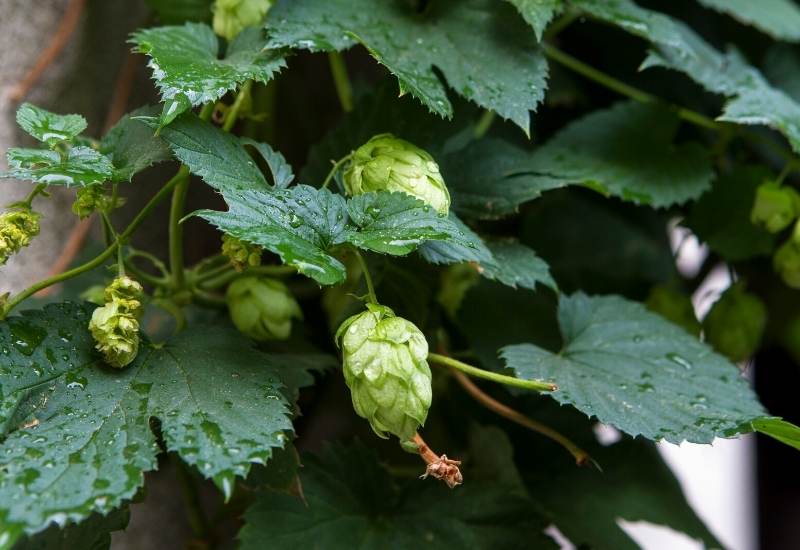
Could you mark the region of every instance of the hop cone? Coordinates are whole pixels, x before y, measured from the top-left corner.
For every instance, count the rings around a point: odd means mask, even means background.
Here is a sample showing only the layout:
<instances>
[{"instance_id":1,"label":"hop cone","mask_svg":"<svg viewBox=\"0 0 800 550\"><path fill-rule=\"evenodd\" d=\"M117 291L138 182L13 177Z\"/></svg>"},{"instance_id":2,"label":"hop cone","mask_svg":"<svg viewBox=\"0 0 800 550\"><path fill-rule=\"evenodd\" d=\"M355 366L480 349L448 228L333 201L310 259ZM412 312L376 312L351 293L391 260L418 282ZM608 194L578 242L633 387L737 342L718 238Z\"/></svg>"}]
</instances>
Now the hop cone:
<instances>
[{"instance_id":1,"label":"hop cone","mask_svg":"<svg viewBox=\"0 0 800 550\"><path fill-rule=\"evenodd\" d=\"M450 206L450 196L437 164L427 152L406 141L389 134L381 134L373 137L354 152L351 163L344 174L344 184L348 194L353 195L384 190L405 193L416 197L425 202L442 214L447 214Z\"/></svg>"},{"instance_id":2,"label":"hop cone","mask_svg":"<svg viewBox=\"0 0 800 550\"><path fill-rule=\"evenodd\" d=\"M139 283L128 277L123 276L116 279L105 289L104 294L106 302L102 307L95 309L89 324L89 328L96 343L95 348L102 353L106 362L114 368L123 368L132 362L138 353L139 341L139 327L138 318L141 313L141 302L142 288Z\"/></svg>"},{"instance_id":3,"label":"hop cone","mask_svg":"<svg viewBox=\"0 0 800 550\"><path fill-rule=\"evenodd\" d=\"M423 333L412 323L400 317L395 316L392 310L383 306L368 304L367 310L346 320L337 331L336 339L342 350L345 381L350 389L354 408L358 415L368 420L378 436L387 438L387 432L396 435L402 442L411 439L420 425L424 424L432 400L431 373L427 363L428 345Z\"/></svg>"},{"instance_id":4,"label":"hop cone","mask_svg":"<svg viewBox=\"0 0 800 550\"><path fill-rule=\"evenodd\" d=\"M4 265L10 257L17 253L23 248L29 245L33 237L38 235L40 229L39 222L40 215L28 209L22 209L5 212L0 216L0 265Z\"/></svg>"},{"instance_id":5,"label":"hop cone","mask_svg":"<svg viewBox=\"0 0 800 550\"><path fill-rule=\"evenodd\" d=\"M213 28L216 34L230 40L236 36L246 27L259 25L272 5L272 0L216 0L214 7Z\"/></svg>"},{"instance_id":6,"label":"hop cone","mask_svg":"<svg viewBox=\"0 0 800 550\"><path fill-rule=\"evenodd\" d=\"M286 285L277 280L263 277L241 277L229 285L226 298L231 318L238 330L250 337L258 341L277 340L284 340L290 337L292 318L302 319L302 311Z\"/></svg>"},{"instance_id":7,"label":"hop cone","mask_svg":"<svg viewBox=\"0 0 800 550\"><path fill-rule=\"evenodd\" d=\"M773 267L775 272L779 274L786 285L790 287L800 289L800 221L795 226L792 237L780 246L773 257Z\"/></svg>"},{"instance_id":8,"label":"hop cone","mask_svg":"<svg viewBox=\"0 0 800 550\"><path fill-rule=\"evenodd\" d=\"M247 267L255 267L261 264L262 249L260 246L249 244L229 235L223 235L222 252L230 261L235 270L241 272Z\"/></svg>"},{"instance_id":9,"label":"hop cone","mask_svg":"<svg viewBox=\"0 0 800 550\"><path fill-rule=\"evenodd\" d=\"M768 181L758 187L753 207L751 213L751 223L763 227L771 233L777 233L789 226L800 213L800 195L794 189L780 185L776 182Z\"/></svg>"},{"instance_id":10,"label":"hop cone","mask_svg":"<svg viewBox=\"0 0 800 550\"><path fill-rule=\"evenodd\" d=\"M699 336L701 332L701 326L695 315L694 308L689 296L675 289L665 286L656 286L651 291L646 301L646 305L648 309L660 315L675 324L680 326L693 335Z\"/></svg>"},{"instance_id":11,"label":"hop cone","mask_svg":"<svg viewBox=\"0 0 800 550\"><path fill-rule=\"evenodd\" d=\"M748 358L757 350L765 330L767 314L765 306L761 300L754 295L747 293L740 282L730 287L713 306L704 320L703 327L707 341L718 351L726 356L734 362L742 361Z\"/></svg>"}]
</instances>

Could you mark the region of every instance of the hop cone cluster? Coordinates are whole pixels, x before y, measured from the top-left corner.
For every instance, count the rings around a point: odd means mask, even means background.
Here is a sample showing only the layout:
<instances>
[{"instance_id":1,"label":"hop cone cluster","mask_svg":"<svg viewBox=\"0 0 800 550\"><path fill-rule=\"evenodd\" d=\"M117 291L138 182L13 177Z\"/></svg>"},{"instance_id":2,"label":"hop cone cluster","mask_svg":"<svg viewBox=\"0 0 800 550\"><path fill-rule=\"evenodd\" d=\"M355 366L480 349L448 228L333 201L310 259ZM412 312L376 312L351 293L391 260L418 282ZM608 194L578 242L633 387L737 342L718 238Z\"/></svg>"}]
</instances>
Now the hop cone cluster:
<instances>
[{"instance_id":1,"label":"hop cone cluster","mask_svg":"<svg viewBox=\"0 0 800 550\"><path fill-rule=\"evenodd\" d=\"M0 217L0 265L4 265L8 260L12 256L31 243L32 238L38 235L40 228L39 221L40 215L28 209L20 209L4 212Z\"/></svg>"},{"instance_id":2,"label":"hop cone cluster","mask_svg":"<svg viewBox=\"0 0 800 550\"><path fill-rule=\"evenodd\" d=\"M291 334L292 318L302 319L302 311L286 285L277 280L264 277L240 277L230 284L226 294L226 299L232 321L239 331L256 340L262 341L273 340L286 340Z\"/></svg>"},{"instance_id":3,"label":"hop cone cluster","mask_svg":"<svg viewBox=\"0 0 800 550\"><path fill-rule=\"evenodd\" d=\"M425 202L442 214L448 214L450 203L450 196L437 164L431 155L407 141L398 138L390 134L381 134L373 137L354 152L351 161L343 177L347 193L351 195L380 191L401 192L414 196Z\"/></svg>"},{"instance_id":4,"label":"hop cone cluster","mask_svg":"<svg viewBox=\"0 0 800 550\"><path fill-rule=\"evenodd\" d=\"M707 340L716 350L725 355L734 362L742 361L748 358L755 352L759 345L766 327L767 313L764 303L756 296L745 291L742 283L737 283L728 288L718 301L714 303L703 323L704 332Z\"/></svg>"},{"instance_id":5,"label":"hop cone cluster","mask_svg":"<svg viewBox=\"0 0 800 550\"><path fill-rule=\"evenodd\" d=\"M112 208L112 198L106 195L102 187L98 185L93 185L77 189L76 199L72 205L72 210L80 219L84 219L90 216L94 211L107 212Z\"/></svg>"},{"instance_id":6,"label":"hop cone cluster","mask_svg":"<svg viewBox=\"0 0 800 550\"><path fill-rule=\"evenodd\" d=\"M139 324L138 319L141 313L141 298L143 290L139 283L129 277L123 276L114 280L104 291L105 305L94 310L89 324L89 328L96 343L95 348L101 352L106 362L114 368L123 368L132 362L138 353L139 341Z\"/></svg>"},{"instance_id":7,"label":"hop cone cluster","mask_svg":"<svg viewBox=\"0 0 800 550\"><path fill-rule=\"evenodd\" d=\"M230 40L239 34L246 27L259 25L272 5L273 0L216 0L214 7L213 28L216 34Z\"/></svg>"},{"instance_id":8,"label":"hop cone cluster","mask_svg":"<svg viewBox=\"0 0 800 550\"><path fill-rule=\"evenodd\" d=\"M247 267L253 267L261 265L261 259L263 250L260 246L249 244L229 235L224 235L222 239L222 254L228 258L235 270L241 272Z\"/></svg>"},{"instance_id":9,"label":"hop cone cluster","mask_svg":"<svg viewBox=\"0 0 800 550\"><path fill-rule=\"evenodd\" d=\"M336 340L343 352L343 369L346 383L350 389L354 408L358 415L368 420L376 434L385 438L389 432L400 438L401 442L411 439L419 427L424 424L432 400L431 373L427 363L428 345L423 333L411 322L395 315L391 308L368 303L367 310L346 320L337 331Z\"/></svg>"}]
</instances>

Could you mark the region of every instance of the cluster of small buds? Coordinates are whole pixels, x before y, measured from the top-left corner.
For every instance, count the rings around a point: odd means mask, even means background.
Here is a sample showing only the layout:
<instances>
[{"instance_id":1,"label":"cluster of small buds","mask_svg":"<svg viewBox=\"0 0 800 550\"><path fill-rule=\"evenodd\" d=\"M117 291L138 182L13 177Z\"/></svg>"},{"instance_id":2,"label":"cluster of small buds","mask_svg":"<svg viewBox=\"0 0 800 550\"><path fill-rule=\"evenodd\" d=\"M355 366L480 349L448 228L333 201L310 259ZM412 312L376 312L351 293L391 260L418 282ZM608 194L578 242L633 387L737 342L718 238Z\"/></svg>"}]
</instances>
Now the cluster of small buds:
<instances>
[{"instance_id":1,"label":"cluster of small buds","mask_svg":"<svg viewBox=\"0 0 800 550\"><path fill-rule=\"evenodd\" d=\"M354 409L358 415L368 420L376 434L385 439L388 431L403 441L411 439L419 427L424 424L432 399L431 372L427 363L428 345L423 333L411 322L395 315L390 308L375 304L367 304L367 310L351 317L344 322L337 331L336 340L342 349L344 378L350 390Z\"/></svg>"},{"instance_id":2,"label":"cluster of small buds","mask_svg":"<svg viewBox=\"0 0 800 550\"><path fill-rule=\"evenodd\" d=\"M442 215L446 215L449 210L451 199L438 165L430 154L409 142L388 134L381 134L373 137L354 152L350 163L343 176L344 185L348 194L353 195L379 191L402 192L418 198L432 207Z\"/></svg>"},{"instance_id":3,"label":"cluster of small buds","mask_svg":"<svg viewBox=\"0 0 800 550\"><path fill-rule=\"evenodd\" d=\"M96 211L107 213L119 204L115 205L112 198L104 192L103 186L95 185L79 188L76 194L76 199L72 205L72 212L82 219L86 218Z\"/></svg>"},{"instance_id":4,"label":"cluster of small buds","mask_svg":"<svg viewBox=\"0 0 800 550\"><path fill-rule=\"evenodd\" d=\"M122 276L115 279L104 291L105 305L94 310L89 327L96 344L95 347L103 356L107 364L115 368L123 368L132 362L138 353L139 341L139 324L138 320L142 312L141 299L143 292L142 286L134 280L126 276Z\"/></svg>"},{"instance_id":5,"label":"cluster of small buds","mask_svg":"<svg viewBox=\"0 0 800 550\"><path fill-rule=\"evenodd\" d=\"M229 235L223 235L222 240L222 254L228 258L235 270L240 272L249 267L255 267L261 265L261 261L263 250L260 246L247 243Z\"/></svg>"},{"instance_id":6,"label":"cluster of small buds","mask_svg":"<svg viewBox=\"0 0 800 550\"><path fill-rule=\"evenodd\" d=\"M10 257L16 254L23 248L29 245L32 239L39 233L40 229L39 221L40 215L27 208L21 208L8 211L0 215L0 265L4 265Z\"/></svg>"}]
</instances>

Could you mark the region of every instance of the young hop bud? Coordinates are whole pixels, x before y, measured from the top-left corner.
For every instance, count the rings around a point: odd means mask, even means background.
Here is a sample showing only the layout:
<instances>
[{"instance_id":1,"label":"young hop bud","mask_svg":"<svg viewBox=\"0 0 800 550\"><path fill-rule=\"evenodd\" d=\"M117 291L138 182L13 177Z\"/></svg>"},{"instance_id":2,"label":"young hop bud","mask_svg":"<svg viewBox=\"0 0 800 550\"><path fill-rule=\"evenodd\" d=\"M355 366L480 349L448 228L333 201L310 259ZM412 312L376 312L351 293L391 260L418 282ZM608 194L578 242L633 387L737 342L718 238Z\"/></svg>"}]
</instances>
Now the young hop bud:
<instances>
[{"instance_id":1,"label":"young hop bud","mask_svg":"<svg viewBox=\"0 0 800 550\"><path fill-rule=\"evenodd\" d=\"M800 216L800 195L792 188L781 185L773 181L763 182L758 188L751 213L751 222L755 225L763 227L771 233L778 233L790 225L794 219Z\"/></svg>"},{"instance_id":2,"label":"young hop bud","mask_svg":"<svg viewBox=\"0 0 800 550\"><path fill-rule=\"evenodd\" d=\"M350 163L343 177L347 193L353 195L384 190L409 194L427 203L441 214L447 214L450 206L450 196L437 164L427 152L406 141L389 134L381 134L373 137L354 152Z\"/></svg>"},{"instance_id":3,"label":"young hop bud","mask_svg":"<svg viewBox=\"0 0 800 550\"><path fill-rule=\"evenodd\" d=\"M290 336L292 319L302 319L302 311L286 285L275 279L263 277L242 277L235 280L229 285L226 295L226 299L232 321L239 331L257 341L285 340Z\"/></svg>"},{"instance_id":4,"label":"young hop bud","mask_svg":"<svg viewBox=\"0 0 800 550\"><path fill-rule=\"evenodd\" d=\"M226 256L236 271L241 272L247 267L253 267L261 265L261 259L263 250L260 246L247 243L229 235L223 235L222 254Z\"/></svg>"},{"instance_id":5,"label":"young hop bud","mask_svg":"<svg viewBox=\"0 0 800 550\"><path fill-rule=\"evenodd\" d=\"M10 257L17 253L23 248L29 245L33 237L38 235L40 229L39 222L40 215L28 209L21 209L4 212L0 217L0 265L4 265Z\"/></svg>"},{"instance_id":6,"label":"young hop bud","mask_svg":"<svg viewBox=\"0 0 800 550\"><path fill-rule=\"evenodd\" d=\"M767 314L765 304L757 297L744 291L743 283L736 283L727 289L718 301L714 303L703 324L706 339L715 349L735 362L743 361L751 356L757 349L760 343L766 326Z\"/></svg>"},{"instance_id":7,"label":"young hop bud","mask_svg":"<svg viewBox=\"0 0 800 550\"><path fill-rule=\"evenodd\" d=\"M404 441L411 439L419 427L424 424L432 400L431 373L427 363L428 345L423 333L412 323L395 315L391 308L367 303L367 310L346 320L337 331L336 340L342 350L345 381L350 389L354 408L358 415L368 420L377 435L386 439L388 431Z\"/></svg>"},{"instance_id":8,"label":"young hop bud","mask_svg":"<svg viewBox=\"0 0 800 550\"><path fill-rule=\"evenodd\" d=\"M653 287L646 301L646 305L649 310L657 313L668 320L684 329L691 334L699 336L701 332L701 326L695 315L694 308L689 296L679 291L668 286L659 286Z\"/></svg>"},{"instance_id":9,"label":"young hop bud","mask_svg":"<svg viewBox=\"0 0 800 550\"><path fill-rule=\"evenodd\" d=\"M79 188L76 195L76 199L72 205L72 212L81 219L88 218L94 211L108 212L112 206L112 198L106 194L101 186L95 185Z\"/></svg>"},{"instance_id":10,"label":"young hop bud","mask_svg":"<svg viewBox=\"0 0 800 550\"><path fill-rule=\"evenodd\" d=\"M792 237L780 246L773 257L773 268L775 272L779 274L786 285L792 288L796 288L800 289L800 222L799 220L794 229Z\"/></svg>"},{"instance_id":11,"label":"young hop bud","mask_svg":"<svg viewBox=\"0 0 800 550\"><path fill-rule=\"evenodd\" d=\"M216 0L214 5L213 28L216 34L230 40L236 36L246 27L259 25L272 5L273 0Z\"/></svg>"},{"instance_id":12,"label":"young hop bud","mask_svg":"<svg viewBox=\"0 0 800 550\"><path fill-rule=\"evenodd\" d=\"M89 328L96 343L95 348L102 353L107 364L115 368L123 368L132 362L138 353L139 341L139 324L138 319L141 313L141 304L142 288L139 283L127 277L123 276L116 279L105 289L104 296L107 303L95 310L89 323Z\"/></svg>"}]
</instances>

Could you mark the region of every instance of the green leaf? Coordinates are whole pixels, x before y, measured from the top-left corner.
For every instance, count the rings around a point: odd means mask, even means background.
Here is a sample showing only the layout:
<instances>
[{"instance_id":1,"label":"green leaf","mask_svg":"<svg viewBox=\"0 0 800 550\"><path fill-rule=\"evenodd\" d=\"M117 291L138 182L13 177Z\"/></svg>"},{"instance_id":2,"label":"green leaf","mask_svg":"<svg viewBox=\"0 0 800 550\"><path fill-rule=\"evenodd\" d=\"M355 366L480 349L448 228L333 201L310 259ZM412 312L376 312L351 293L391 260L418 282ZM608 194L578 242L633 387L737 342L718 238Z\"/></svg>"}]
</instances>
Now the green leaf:
<instances>
[{"instance_id":1,"label":"green leaf","mask_svg":"<svg viewBox=\"0 0 800 550\"><path fill-rule=\"evenodd\" d=\"M261 30L253 28L244 29L228 47L226 56L222 59L218 58L220 47L219 40L208 25L196 23L187 23L181 26L157 27L138 31L130 38L137 52L147 54L150 58L149 65L153 70L153 77L166 105L159 124L166 125L189 107L216 101L243 82L250 80L266 83L286 65L280 52L264 50Z\"/></svg>"},{"instance_id":2,"label":"green leaf","mask_svg":"<svg viewBox=\"0 0 800 550\"><path fill-rule=\"evenodd\" d=\"M439 482L411 479L399 488L375 455L360 444L349 446L329 445L319 457L308 457L300 474L305 500L280 493L263 492L245 514L246 523L239 535L242 550L268 547L275 549L311 548L323 541L332 550L358 548L365 550L392 548L417 548L422 542L430 549L460 548L473 550L495 548L555 548L556 544L542 533L548 522L532 511L532 503L526 498L508 494L505 488L489 483L471 483L451 492Z\"/></svg>"},{"instance_id":3,"label":"green leaf","mask_svg":"<svg viewBox=\"0 0 800 550\"><path fill-rule=\"evenodd\" d=\"M685 221L686 225L704 242L713 250L729 261L740 261L771 254L774 249L776 238L765 229L751 224L750 215L754 201L757 187L765 181L773 177L771 171L762 166L743 166L739 165L732 168L728 173L720 175L714 183L711 191L707 193L694 205Z\"/></svg>"},{"instance_id":4,"label":"green leaf","mask_svg":"<svg viewBox=\"0 0 800 550\"><path fill-rule=\"evenodd\" d=\"M271 148L268 144L259 142L246 137L241 137L240 140L243 145L250 146L255 149L268 165L273 179L273 185L278 188L286 188L293 182L294 176L292 168L281 153Z\"/></svg>"},{"instance_id":5,"label":"green leaf","mask_svg":"<svg viewBox=\"0 0 800 550\"><path fill-rule=\"evenodd\" d=\"M206 22L211 20L213 0L146 0L147 5L157 14L161 23L167 25L181 24L187 21Z\"/></svg>"},{"instance_id":6,"label":"green leaf","mask_svg":"<svg viewBox=\"0 0 800 550\"><path fill-rule=\"evenodd\" d=\"M197 117L191 113L185 113L168 126L161 129L160 134L180 161L188 166L192 173L199 175L209 185L221 192L261 189L265 190L269 187L265 178L238 138ZM150 125L154 124L152 120L147 120Z\"/></svg>"},{"instance_id":7,"label":"green leaf","mask_svg":"<svg viewBox=\"0 0 800 550\"><path fill-rule=\"evenodd\" d=\"M420 248L420 253L423 258L430 263L440 265L448 265L456 263L473 262L483 265L494 264L494 258L482 239L456 216L452 211L447 216L461 234L461 238L444 241L433 241L423 244Z\"/></svg>"},{"instance_id":8,"label":"green leaf","mask_svg":"<svg viewBox=\"0 0 800 550\"><path fill-rule=\"evenodd\" d=\"M446 0L430 3L422 17L402 2L374 2L370 0L291 0L278 2L270 11L267 19L268 47L288 47L312 50L345 50L359 41L398 78L401 92L410 92L433 112L448 118L454 113L444 84L433 70L434 66L440 70L449 86L464 97L511 120L527 133L529 129L529 111L534 110L543 97L547 72L546 62L529 30L510 5L492 0Z\"/></svg>"},{"instance_id":9,"label":"green leaf","mask_svg":"<svg viewBox=\"0 0 800 550\"><path fill-rule=\"evenodd\" d=\"M771 87L760 72L748 64L738 52L733 49L724 54L717 51L686 25L661 13L640 8L629 0L576 0L575 4L594 17L620 27L651 42L653 47L642 68L657 66L682 71L709 91L730 98L718 120L750 125L766 125L779 131L787 137L795 152L800 152L800 105L781 91Z\"/></svg>"},{"instance_id":10,"label":"green leaf","mask_svg":"<svg viewBox=\"0 0 800 550\"><path fill-rule=\"evenodd\" d=\"M800 58L794 48L786 44L777 44L769 48L765 57L763 66L765 75L776 86L787 94L796 101L800 101Z\"/></svg>"},{"instance_id":11,"label":"green leaf","mask_svg":"<svg viewBox=\"0 0 800 550\"><path fill-rule=\"evenodd\" d=\"M529 343L502 348L501 355L518 376L526 379L541 378L554 381L561 388L551 396L562 404L571 404L583 412L634 436L641 435L652 440L664 439L676 443L684 441L710 443L716 437L730 437L750 430L749 423L766 414L754 393L736 367L695 338L639 304L616 296L590 297L580 293L560 298L559 319L564 346L558 355Z\"/></svg>"},{"instance_id":12,"label":"green leaf","mask_svg":"<svg viewBox=\"0 0 800 550\"><path fill-rule=\"evenodd\" d=\"M110 181L114 175L114 166L109 158L93 149L82 146L70 148L63 155L56 151L41 149L30 149L12 148L8 150L7 156L9 171L4 173L0 173L0 178L13 178L51 185L63 185L68 187L93 185Z\"/></svg>"},{"instance_id":13,"label":"green leaf","mask_svg":"<svg viewBox=\"0 0 800 550\"><path fill-rule=\"evenodd\" d=\"M16 120L20 127L33 137L51 147L65 141L71 141L86 129L87 121L81 116L76 114L62 115L56 114L28 103L23 103L16 112Z\"/></svg>"},{"instance_id":14,"label":"green leaf","mask_svg":"<svg viewBox=\"0 0 800 550\"><path fill-rule=\"evenodd\" d=\"M126 506L112 511L105 516L95 512L86 520L78 524L71 524L62 529L55 525L36 535L22 539L14 546L14 550L109 550L111 543L111 532L123 530L127 527L130 513Z\"/></svg>"},{"instance_id":15,"label":"green leaf","mask_svg":"<svg viewBox=\"0 0 800 550\"><path fill-rule=\"evenodd\" d=\"M796 449L800 450L800 427L779 418L770 417L766 418L758 419L752 422L752 426L755 431L769 436L783 443Z\"/></svg>"},{"instance_id":16,"label":"green leaf","mask_svg":"<svg viewBox=\"0 0 800 550\"><path fill-rule=\"evenodd\" d=\"M348 234L347 240L360 248L393 255L404 255L410 253L426 240L451 241L456 242L468 248L477 246L465 239L465 233L454 224L449 217L440 215L433 209L422 201L404 193L368 193L351 198L347 206L351 221L357 229Z\"/></svg>"},{"instance_id":17,"label":"green leaf","mask_svg":"<svg viewBox=\"0 0 800 550\"><path fill-rule=\"evenodd\" d=\"M545 29L550 22L562 6L562 0L506 0L516 7L520 14L534 30L538 39L541 40Z\"/></svg>"},{"instance_id":18,"label":"green leaf","mask_svg":"<svg viewBox=\"0 0 800 550\"><path fill-rule=\"evenodd\" d=\"M291 358L269 355L253 350L251 343L233 329L211 326L193 326L159 348L143 343L136 361L122 372L103 366L87 328L91 307L65 303L11 317L0 325L0 445L0 540L12 541L24 531L30 535L46 528L52 522L80 521L94 512L106 513L134 495L143 483L143 472L155 468L158 450L150 419L157 418L166 446L230 494L235 476L245 476L252 462L265 463L273 448L284 446L292 412L285 398L279 376Z\"/></svg>"},{"instance_id":19,"label":"green leaf","mask_svg":"<svg viewBox=\"0 0 800 550\"><path fill-rule=\"evenodd\" d=\"M549 267L532 249L515 241L509 240L491 241L487 244L495 261L490 264L481 264L484 269L482 276L495 280L513 288L519 287L534 290L538 282L554 290L558 290L557 285L550 274Z\"/></svg>"},{"instance_id":20,"label":"green leaf","mask_svg":"<svg viewBox=\"0 0 800 550\"><path fill-rule=\"evenodd\" d=\"M757 4L751 0L699 0L700 3L706 7L731 16L741 22L755 27L776 39L796 42L800 41L800 8L791 0L760 0Z\"/></svg>"},{"instance_id":21,"label":"green leaf","mask_svg":"<svg viewBox=\"0 0 800 550\"><path fill-rule=\"evenodd\" d=\"M348 220L345 198L325 190L319 190L303 184L284 189L276 189L271 192L226 190L224 196L229 208L227 212L202 211L197 214L224 232L250 243L257 244L279 255L284 263L296 267L298 271L325 285L335 284L345 280L345 266L326 251L331 247L343 242Z\"/></svg>"},{"instance_id":22,"label":"green leaf","mask_svg":"<svg viewBox=\"0 0 800 550\"><path fill-rule=\"evenodd\" d=\"M674 114L660 107L632 102L622 102L608 109L594 112L570 124L542 147L535 151L525 165L530 172L548 176L565 184L582 184L606 194L639 204L664 207L683 203L697 198L710 187L713 172L709 152L697 143L672 144L680 121Z\"/></svg>"},{"instance_id":23,"label":"green leaf","mask_svg":"<svg viewBox=\"0 0 800 550\"><path fill-rule=\"evenodd\" d=\"M103 138L99 150L110 158L114 166L114 173L113 180L118 181L131 181L134 175L158 162L166 161L172 158L171 152L162 139L154 135L152 129L141 120L136 120L135 117L152 115L157 114L157 107L143 107L125 115Z\"/></svg>"}]
</instances>

